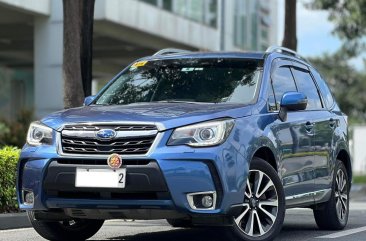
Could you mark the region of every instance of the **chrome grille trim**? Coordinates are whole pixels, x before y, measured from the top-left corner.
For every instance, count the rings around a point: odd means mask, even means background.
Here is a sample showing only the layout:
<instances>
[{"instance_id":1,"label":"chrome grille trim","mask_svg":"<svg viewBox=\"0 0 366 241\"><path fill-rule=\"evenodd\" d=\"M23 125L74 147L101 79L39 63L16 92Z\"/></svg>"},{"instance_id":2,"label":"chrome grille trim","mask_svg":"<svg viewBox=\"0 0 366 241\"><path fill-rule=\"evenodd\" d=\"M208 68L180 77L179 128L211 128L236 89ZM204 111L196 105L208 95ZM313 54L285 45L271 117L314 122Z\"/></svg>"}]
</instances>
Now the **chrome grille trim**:
<instances>
[{"instance_id":1,"label":"chrome grille trim","mask_svg":"<svg viewBox=\"0 0 366 241\"><path fill-rule=\"evenodd\" d=\"M96 141L90 141L74 140L62 138L62 143L68 144L81 145L85 145L104 146L118 146L123 145L121 146L135 145L148 144L152 144L153 142L153 140L146 140L136 141L138 140L130 141L118 141L107 144L101 144Z\"/></svg>"},{"instance_id":2,"label":"chrome grille trim","mask_svg":"<svg viewBox=\"0 0 366 241\"><path fill-rule=\"evenodd\" d=\"M158 131L157 130L143 131L119 131L121 130L115 132L117 132L116 138L129 137L152 136L154 136L156 135ZM74 131L70 130L63 130L62 132L62 136L73 137L91 138L94 139L96 131L88 131L90 130L82 131L78 130ZM109 128L104 128L107 129Z\"/></svg>"},{"instance_id":3,"label":"chrome grille trim","mask_svg":"<svg viewBox=\"0 0 366 241\"><path fill-rule=\"evenodd\" d=\"M121 125L116 125L108 123L98 124L100 123L93 123L93 125L89 124L79 125L75 124L74 132L72 129L73 125L71 124L65 125L66 129L61 129L61 134L59 131L56 135L58 153L63 156L84 157L84 158L107 157L112 153L118 153L124 156L133 157L146 157L156 145L161 138L161 133L158 133L157 127L154 125L155 130L146 130L147 128L151 128L152 124L148 125L132 125L134 129L137 126L141 129L137 130L127 130L129 125L128 123ZM95 133L98 131L94 131L101 126L101 129L118 129L116 137L111 140L100 140L96 138ZM81 130L81 125L85 129ZM149 126L146 128L140 126Z\"/></svg>"},{"instance_id":4,"label":"chrome grille trim","mask_svg":"<svg viewBox=\"0 0 366 241\"><path fill-rule=\"evenodd\" d=\"M63 148L64 152L65 150L69 152L70 154L73 153L77 153L81 152L86 153L104 153L102 154L108 153L112 154L113 153L125 154L126 153L135 153L146 152L150 149L148 148L134 148L116 149L111 149L107 151L101 151L95 148L90 148L72 147L65 147Z\"/></svg>"},{"instance_id":5,"label":"chrome grille trim","mask_svg":"<svg viewBox=\"0 0 366 241\"><path fill-rule=\"evenodd\" d=\"M85 124L65 125L63 129L65 132L65 130L78 131L76 130L85 131L97 131L102 129L106 129L108 128L113 129L116 131L138 131L153 130L157 130L157 129L156 125L152 124L118 124L116 125L112 123L108 125L109 124Z\"/></svg>"}]
</instances>

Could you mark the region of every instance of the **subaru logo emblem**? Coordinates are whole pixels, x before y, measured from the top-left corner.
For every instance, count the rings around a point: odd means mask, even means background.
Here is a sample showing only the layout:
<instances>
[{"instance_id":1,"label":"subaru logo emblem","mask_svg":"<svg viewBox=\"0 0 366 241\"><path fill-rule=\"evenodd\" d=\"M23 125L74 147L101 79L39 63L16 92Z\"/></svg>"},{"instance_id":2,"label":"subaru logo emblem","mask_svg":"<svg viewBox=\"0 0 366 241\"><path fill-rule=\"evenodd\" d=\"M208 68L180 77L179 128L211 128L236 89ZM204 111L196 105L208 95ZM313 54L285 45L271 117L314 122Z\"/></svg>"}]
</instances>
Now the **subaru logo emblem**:
<instances>
[{"instance_id":1,"label":"subaru logo emblem","mask_svg":"<svg viewBox=\"0 0 366 241\"><path fill-rule=\"evenodd\" d=\"M103 129L96 132L96 137L99 139L104 140L108 140L112 139L116 136L116 132L114 130L110 129Z\"/></svg>"}]
</instances>

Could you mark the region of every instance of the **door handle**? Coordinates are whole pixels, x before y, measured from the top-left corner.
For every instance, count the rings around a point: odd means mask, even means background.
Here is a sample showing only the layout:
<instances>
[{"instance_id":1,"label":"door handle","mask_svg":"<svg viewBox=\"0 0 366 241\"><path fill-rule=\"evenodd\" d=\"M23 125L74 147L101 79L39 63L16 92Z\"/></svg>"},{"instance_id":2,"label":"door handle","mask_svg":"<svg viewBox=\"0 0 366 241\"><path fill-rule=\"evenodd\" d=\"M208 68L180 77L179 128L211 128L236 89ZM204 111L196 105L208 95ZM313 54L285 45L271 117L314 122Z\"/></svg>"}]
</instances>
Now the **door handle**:
<instances>
[{"instance_id":1,"label":"door handle","mask_svg":"<svg viewBox=\"0 0 366 241\"><path fill-rule=\"evenodd\" d=\"M312 123L308 121L307 123L306 121L305 128L308 133L312 131L314 127L314 123Z\"/></svg>"},{"instance_id":2,"label":"door handle","mask_svg":"<svg viewBox=\"0 0 366 241\"><path fill-rule=\"evenodd\" d=\"M332 128L336 127L336 123L337 124L336 120L335 120L332 118L330 118L329 122L329 126Z\"/></svg>"}]
</instances>

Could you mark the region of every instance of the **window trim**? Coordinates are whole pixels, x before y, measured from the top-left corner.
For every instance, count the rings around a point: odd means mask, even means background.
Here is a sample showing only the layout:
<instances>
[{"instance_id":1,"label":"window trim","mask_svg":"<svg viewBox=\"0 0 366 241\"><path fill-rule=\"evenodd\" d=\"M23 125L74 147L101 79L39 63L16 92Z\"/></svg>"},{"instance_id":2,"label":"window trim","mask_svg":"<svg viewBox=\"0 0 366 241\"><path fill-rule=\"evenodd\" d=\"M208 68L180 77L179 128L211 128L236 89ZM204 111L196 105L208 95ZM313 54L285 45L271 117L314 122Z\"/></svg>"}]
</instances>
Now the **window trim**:
<instances>
[{"instance_id":1,"label":"window trim","mask_svg":"<svg viewBox=\"0 0 366 241\"><path fill-rule=\"evenodd\" d=\"M297 68L304 71L309 73L314 83L318 93L319 98L321 102L322 108L320 109L307 110L307 109L296 112L315 111L331 110L334 108L335 104L335 100L333 95L331 92L333 99L333 104L331 108L327 108L325 104L324 98L322 93L314 76L313 75L313 71L316 71L321 77L323 81L325 81L320 74L314 67L310 66L308 66L293 59L289 58L278 57L273 60L271 65L270 74L270 79L269 83L270 87L268 87L272 90L267 91L266 104L267 112L270 113L277 113L280 111L278 110L270 110L268 101L269 99L270 93L270 91L273 95L276 102L276 97L274 93L273 80L272 75L273 77L274 70L277 68L283 67L287 67L289 68L296 86L297 92L298 90L297 83L293 73L292 68Z\"/></svg>"},{"instance_id":2,"label":"window trim","mask_svg":"<svg viewBox=\"0 0 366 241\"><path fill-rule=\"evenodd\" d=\"M290 69L292 73L296 84L297 84L296 81L297 81L293 72L293 68L294 70L298 69L300 71L308 73L313 82L315 87L317 91L321 106L323 107L321 108L313 109L309 110L305 109L307 111L317 111L326 109L323 101L322 96L320 93L319 87L318 87L316 82L314 78L311 73L311 72L307 67L307 69L296 66L294 66L290 68Z\"/></svg>"},{"instance_id":3,"label":"window trim","mask_svg":"<svg viewBox=\"0 0 366 241\"><path fill-rule=\"evenodd\" d=\"M331 111L335 108L336 104L336 100L328 84L321 74L313 67L312 67L310 68L309 69L310 73L312 77L313 78L316 85L320 94L323 104L323 108L327 110ZM314 72L318 74L321 80L322 81L326 84L329 91L331 95L333 100L331 105L329 108L326 104L325 98L326 100L326 98L322 92L320 87L319 86L318 82L315 77L314 74Z\"/></svg>"},{"instance_id":4,"label":"window trim","mask_svg":"<svg viewBox=\"0 0 366 241\"><path fill-rule=\"evenodd\" d=\"M277 106L277 102L274 90L273 83L273 74L276 68L286 67L289 68L290 72L292 77L297 91L298 91L297 85L292 72L290 68L292 67L292 60L287 58L277 58L272 61L270 72L270 81L269 83L271 91L274 97L276 104L276 108ZM270 110L268 102L269 96L269 91L267 91L267 96L266 100L267 112L270 113L278 113L279 111L279 109L274 110Z\"/></svg>"}]
</instances>

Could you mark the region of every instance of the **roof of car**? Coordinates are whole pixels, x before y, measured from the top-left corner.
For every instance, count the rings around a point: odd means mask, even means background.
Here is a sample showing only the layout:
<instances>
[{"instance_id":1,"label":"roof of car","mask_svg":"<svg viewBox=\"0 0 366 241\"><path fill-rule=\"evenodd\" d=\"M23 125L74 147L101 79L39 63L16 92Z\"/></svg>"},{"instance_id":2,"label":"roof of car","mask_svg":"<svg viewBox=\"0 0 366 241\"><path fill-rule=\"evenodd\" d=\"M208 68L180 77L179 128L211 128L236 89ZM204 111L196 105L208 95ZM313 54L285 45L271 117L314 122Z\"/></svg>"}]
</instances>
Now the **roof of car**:
<instances>
[{"instance_id":1,"label":"roof of car","mask_svg":"<svg viewBox=\"0 0 366 241\"><path fill-rule=\"evenodd\" d=\"M238 58L253 59L262 60L268 55L274 53L276 54L289 56L306 63L310 63L295 51L284 47L276 46L270 46L266 51L258 52L234 51L236 52L201 52L170 48L163 49L150 56L145 57L139 60L145 60L168 59L172 59L193 58Z\"/></svg>"},{"instance_id":2,"label":"roof of car","mask_svg":"<svg viewBox=\"0 0 366 241\"><path fill-rule=\"evenodd\" d=\"M264 59L265 53L263 52L210 52L193 52L188 51L184 52L173 53L161 54L157 54L143 58L146 59L167 59L186 58L241 58L256 59L261 60L259 59Z\"/></svg>"}]
</instances>

